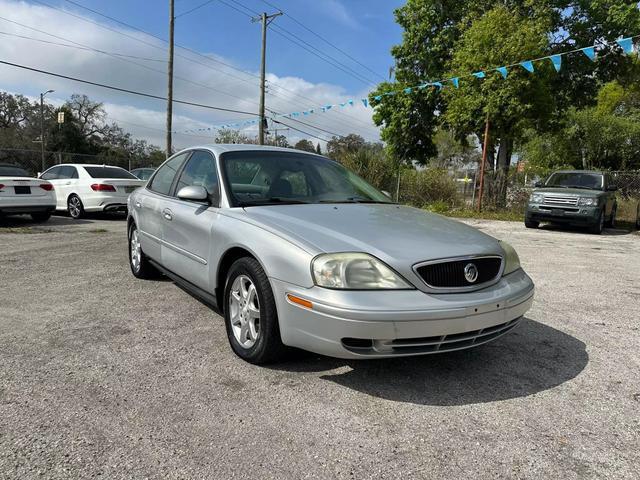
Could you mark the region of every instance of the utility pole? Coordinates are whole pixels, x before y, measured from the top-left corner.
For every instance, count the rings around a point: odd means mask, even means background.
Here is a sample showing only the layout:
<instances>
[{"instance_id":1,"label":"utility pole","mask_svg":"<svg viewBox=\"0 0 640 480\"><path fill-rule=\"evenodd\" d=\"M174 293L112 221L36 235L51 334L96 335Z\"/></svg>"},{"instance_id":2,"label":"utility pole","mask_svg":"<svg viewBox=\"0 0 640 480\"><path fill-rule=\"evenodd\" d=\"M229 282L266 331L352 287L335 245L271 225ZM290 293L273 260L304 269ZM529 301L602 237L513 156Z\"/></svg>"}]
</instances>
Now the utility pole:
<instances>
[{"instance_id":1,"label":"utility pole","mask_svg":"<svg viewBox=\"0 0 640 480\"><path fill-rule=\"evenodd\" d=\"M260 118L259 122L259 144L264 145L265 124L266 120L265 115L265 84L266 62L265 55L266 57L266 42L267 26L277 17L283 14L282 12L278 12L270 15L263 13L258 17L251 18L252 22L256 22L260 21L262 24L262 38L261 55L260 90L260 99L259 114Z\"/></svg>"},{"instance_id":2,"label":"utility pole","mask_svg":"<svg viewBox=\"0 0 640 480\"><path fill-rule=\"evenodd\" d=\"M479 189L478 200L478 211L481 211L482 207L483 194L484 186L484 175L489 137L489 115L487 112L486 120L484 138L483 150L481 163L480 170Z\"/></svg>"},{"instance_id":3,"label":"utility pole","mask_svg":"<svg viewBox=\"0 0 640 480\"><path fill-rule=\"evenodd\" d=\"M173 92L173 72L174 50L174 25L175 21L174 8L174 0L169 0L169 37L168 60L168 83L167 106L166 131L166 154L167 158L171 156L172 148L172 114Z\"/></svg>"},{"instance_id":4,"label":"utility pole","mask_svg":"<svg viewBox=\"0 0 640 480\"><path fill-rule=\"evenodd\" d=\"M46 168L45 161L45 139L44 116L44 98L47 94L55 92L53 90L49 90L40 94L40 125L41 135L40 139L41 147L41 172L44 172Z\"/></svg>"}]
</instances>

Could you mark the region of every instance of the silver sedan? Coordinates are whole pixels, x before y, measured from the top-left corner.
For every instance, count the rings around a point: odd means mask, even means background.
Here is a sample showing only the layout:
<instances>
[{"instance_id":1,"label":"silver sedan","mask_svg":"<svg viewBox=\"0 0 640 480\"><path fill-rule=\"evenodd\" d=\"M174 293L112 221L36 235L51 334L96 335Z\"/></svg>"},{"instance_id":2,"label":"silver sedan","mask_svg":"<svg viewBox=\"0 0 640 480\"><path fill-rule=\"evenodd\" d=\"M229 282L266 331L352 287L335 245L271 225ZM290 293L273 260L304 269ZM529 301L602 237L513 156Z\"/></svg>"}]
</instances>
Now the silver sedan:
<instances>
[{"instance_id":1,"label":"silver sedan","mask_svg":"<svg viewBox=\"0 0 640 480\"><path fill-rule=\"evenodd\" d=\"M388 197L338 163L321 156L288 149L242 145L204 145L179 152L160 166L146 185L129 196L128 232L130 267L136 278L150 278L162 273L224 313L228 338L234 353L252 363L263 363L281 360L291 346L339 358L379 358L452 351L484 344L514 329L532 304L534 287L511 246L466 225L425 211L393 203Z\"/></svg>"}]
</instances>

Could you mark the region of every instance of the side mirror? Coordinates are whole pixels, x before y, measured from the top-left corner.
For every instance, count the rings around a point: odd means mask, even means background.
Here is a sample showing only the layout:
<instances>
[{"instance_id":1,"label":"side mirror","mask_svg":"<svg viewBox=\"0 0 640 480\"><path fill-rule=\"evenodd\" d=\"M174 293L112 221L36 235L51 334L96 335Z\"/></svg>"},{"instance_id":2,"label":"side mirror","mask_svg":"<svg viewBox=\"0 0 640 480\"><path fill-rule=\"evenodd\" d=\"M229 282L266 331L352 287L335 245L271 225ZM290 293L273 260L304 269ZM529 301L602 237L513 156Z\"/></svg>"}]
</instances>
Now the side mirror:
<instances>
[{"instance_id":1,"label":"side mirror","mask_svg":"<svg viewBox=\"0 0 640 480\"><path fill-rule=\"evenodd\" d=\"M42 173L43 172L37 172L36 177L36 178L40 178L40 177Z\"/></svg>"},{"instance_id":2,"label":"side mirror","mask_svg":"<svg viewBox=\"0 0 640 480\"><path fill-rule=\"evenodd\" d=\"M183 200L193 201L200 202L209 202L209 195L207 191L204 187L200 186L187 186L180 189L177 194L177 197Z\"/></svg>"},{"instance_id":3,"label":"side mirror","mask_svg":"<svg viewBox=\"0 0 640 480\"><path fill-rule=\"evenodd\" d=\"M539 188L544 187L544 184L545 183L537 181L539 182L535 182L534 185L535 188Z\"/></svg>"},{"instance_id":4,"label":"side mirror","mask_svg":"<svg viewBox=\"0 0 640 480\"><path fill-rule=\"evenodd\" d=\"M606 189L608 191L617 191L618 189L618 187L614 185L608 185Z\"/></svg>"}]
</instances>

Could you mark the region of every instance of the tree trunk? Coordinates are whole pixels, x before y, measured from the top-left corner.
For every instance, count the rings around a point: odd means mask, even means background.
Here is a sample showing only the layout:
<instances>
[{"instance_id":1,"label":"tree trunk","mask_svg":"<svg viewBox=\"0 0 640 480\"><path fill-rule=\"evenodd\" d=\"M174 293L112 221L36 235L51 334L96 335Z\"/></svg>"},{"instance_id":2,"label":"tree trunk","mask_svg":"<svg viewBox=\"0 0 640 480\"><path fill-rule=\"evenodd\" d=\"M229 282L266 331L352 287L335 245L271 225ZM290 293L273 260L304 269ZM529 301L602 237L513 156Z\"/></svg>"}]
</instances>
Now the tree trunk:
<instances>
[{"instance_id":1,"label":"tree trunk","mask_svg":"<svg viewBox=\"0 0 640 480\"><path fill-rule=\"evenodd\" d=\"M496 169L496 207L502 207L506 206L507 187L508 173L510 165L513 142L509 136L503 135L500 140Z\"/></svg>"}]
</instances>

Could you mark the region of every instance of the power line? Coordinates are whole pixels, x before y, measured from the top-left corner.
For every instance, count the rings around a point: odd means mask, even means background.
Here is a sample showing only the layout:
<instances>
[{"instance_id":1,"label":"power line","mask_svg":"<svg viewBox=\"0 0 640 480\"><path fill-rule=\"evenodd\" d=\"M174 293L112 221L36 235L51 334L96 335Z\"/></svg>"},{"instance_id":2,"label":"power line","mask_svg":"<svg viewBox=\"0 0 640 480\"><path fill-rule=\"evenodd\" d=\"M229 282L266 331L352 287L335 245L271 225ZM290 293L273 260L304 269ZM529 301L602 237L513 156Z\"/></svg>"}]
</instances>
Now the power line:
<instances>
[{"instance_id":1,"label":"power line","mask_svg":"<svg viewBox=\"0 0 640 480\"><path fill-rule=\"evenodd\" d=\"M142 64L125 58L121 58L108 52L100 50L58 35L53 34L19 22L0 16L0 19L31 30L80 46L125 62L138 66L147 70L165 75L166 72ZM233 94L231 94L208 85L202 84L180 76L175 76L175 78L187 83L188 83L234 98L243 102L250 103L257 105L257 103L251 101Z\"/></svg>"},{"instance_id":2,"label":"power line","mask_svg":"<svg viewBox=\"0 0 640 480\"><path fill-rule=\"evenodd\" d=\"M314 129L331 135L339 137L343 137L344 136L337 133L326 130L308 123L302 121L294 118L287 118L290 120L296 122Z\"/></svg>"},{"instance_id":3,"label":"power line","mask_svg":"<svg viewBox=\"0 0 640 480\"><path fill-rule=\"evenodd\" d=\"M283 14L312 34L330 46L350 59L368 71L384 81L386 80L385 78L367 66L333 43L328 40L323 36L314 31L300 21L298 19L287 13L272 3L266 0L260 0L264 3L283 12Z\"/></svg>"},{"instance_id":4,"label":"power line","mask_svg":"<svg viewBox=\"0 0 640 480\"><path fill-rule=\"evenodd\" d=\"M196 6L174 17L177 19L181 17L189 14L213 2L217 0L208 0Z\"/></svg>"},{"instance_id":5,"label":"power line","mask_svg":"<svg viewBox=\"0 0 640 480\"><path fill-rule=\"evenodd\" d=\"M309 136L325 142L331 141L313 134L297 128L290 125L284 122L279 121L277 120L273 120L274 123L281 124L286 126L291 129L299 132Z\"/></svg>"},{"instance_id":6,"label":"power line","mask_svg":"<svg viewBox=\"0 0 640 480\"><path fill-rule=\"evenodd\" d=\"M157 95L132 90L111 85L99 83L70 76L64 75L27 66L0 60L0 64L7 65L22 69L77 82L117 91L134 95L160 100L166 101L168 98ZM258 115L254 112L249 112L221 107L174 99L174 103L198 107L208 109L254 116Z\"/></svg>"}]
</instances>

